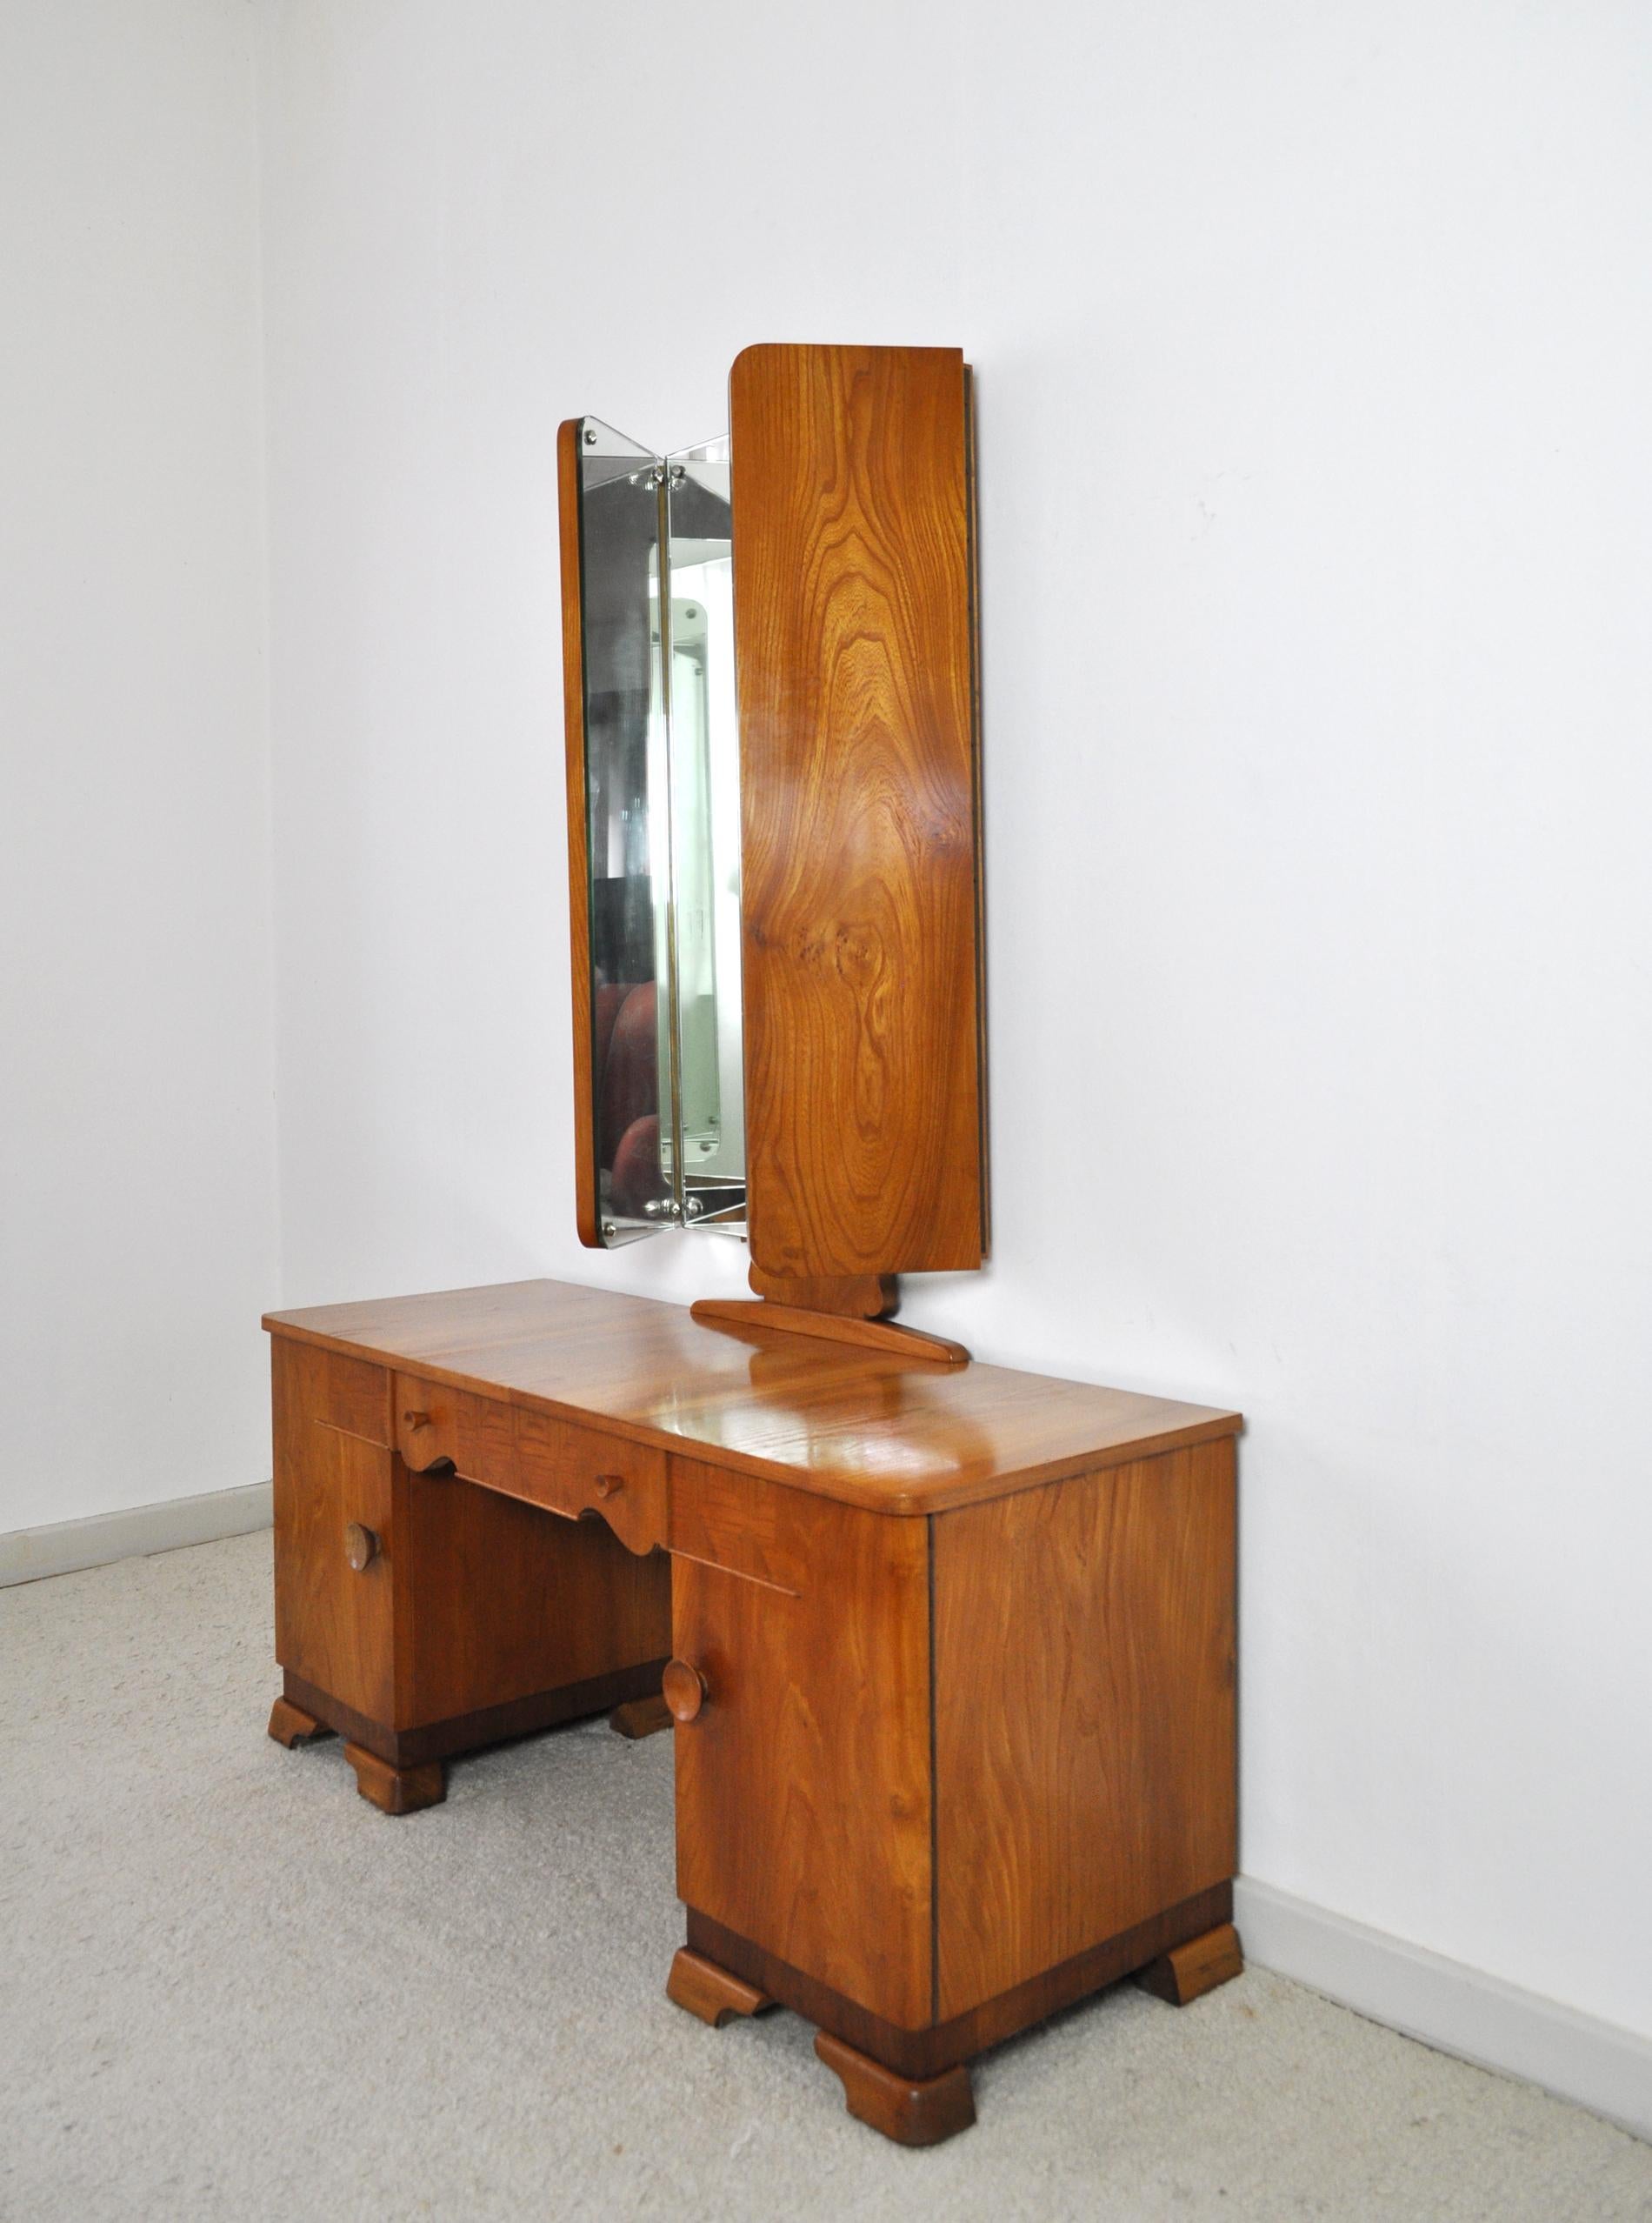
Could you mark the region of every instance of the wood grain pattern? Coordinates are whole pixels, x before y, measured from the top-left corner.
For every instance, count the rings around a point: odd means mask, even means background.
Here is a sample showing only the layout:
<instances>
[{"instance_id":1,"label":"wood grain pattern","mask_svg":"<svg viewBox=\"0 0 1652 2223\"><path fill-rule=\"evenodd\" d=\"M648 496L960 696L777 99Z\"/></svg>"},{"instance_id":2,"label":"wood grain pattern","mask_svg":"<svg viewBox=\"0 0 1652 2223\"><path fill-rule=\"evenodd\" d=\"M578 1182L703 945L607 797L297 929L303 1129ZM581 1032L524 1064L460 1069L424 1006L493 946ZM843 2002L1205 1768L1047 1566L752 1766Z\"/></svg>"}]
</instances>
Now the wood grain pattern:
<instances>
[{"instance_id":1,"label":"wood grain pattern","mask_svg":"<svg viewBox=\"0 0 1652 2223\"><path fill-rule=\"evenodd\" d=\"M283 1695L276 1699L273 1704L267 1732L271 1739L290 1749L329 1738L335 1733L330 1726L314 1715L294 1705Z\"/></svg>"},{"instance_id":2,"label":"wood grain pattern","mask_svg":"<svg viewBox=\"0 0 1652 2223\"><path fill-rule=\"evenodd\" d=\"M610 1711L635 1699L643 1698L659 1680L660 1663L648 1662L599 1677L503 1701L498 1705L398 1730L361 1715L290 1670L283 1671L283 1690L288 1701L350 1742L363 1746L394 1767L403 1768L450 1757Z\"/></svg>"},{"instance_id":3,"label":"wood grain pattern","mask_svg":"<svg viewBox=\"0 0 1652 2223\"><path fill-rule=\"evenodd\" d=\"M736 675L740 704L748 1219L753 1258L772 1276L820 1278L977 1267L983 1256L975 714L969 444L964 364L957 350L761 345L740 355L730 377Z\"/></svg>"},{"instance_id":4,"label":"wood grain pattern","mask_svg":"<svg viewBox=\"0 0 1652 2223\"><path fill-rule=\"evenodd\" d=\"M637 1558L601 1521L572 1521L449 1477L403 1474L398 1487L395 1726L401 1729L481 1712L533 1693L590 1684L628 1668L640 1669L654 1690L669 1644L670 1570L664 1555Z\"/></svg>"},{"instance_id":5,"label":"wood grain pattern","mask_svg":"<svg viewBox=\"0 0 1652 2223\"><path fill-rule=\"evenodd\" d=\"M1243 1973L1242 1951L1237 1930L1228 1922L1153 1960L1136 1974L1139 1986L1170 2004L1182 2006Z\"/></svg>"},{"instance_id":6,"label":"wood grain pattern","mask_svg":"<svg viewBox=\"0 0 1652 2223\"><path fill-rule=\"evenodd\" d=\"M876 1274L806 1279L768 1274L754 1259L748 1266L748 1282L754 1294L782 1305L858 1318L876 1318L892 1314L898 1306L898 1277Z\"/></svg>"},{"instance_id":7,"label":"wood grain pattern","mask_svg":"<svg viewBox=\"0 0 1652 2223\"><path fill-rule=\"evenodd\" d=\"M674 1653L704 1679L704 1703L676 1736L678 1895L717 1922L759 1939L796 1966L895 2024L915 2027L930 2019L932 1959L928 1525L885 1519L800 1492L770 1489L794 1563L809 1570L805 1594L795 1597L683 1557L675 1562Z\"/></svg>"},{"instance_id":8,"label":"wood grain pattern","mask_svg":"<svg viewBox=\"0 0 1652 2223\"><path fill-rule=\"evenodd\" d=\"M1239 1414L983 1365L952 1370L753 1327L735 1332L696 1324L684 1307L547 1280L269 1315L264 1324L277 1336L404 1369L516 1406L553 1414L878 1512L920 1516L1237 1431Z\"/></svg>"},{"instance_id":9,"label":"wood grain pattern","mask_svg":"<svg viewBox=\"0 0 1652 2223\"><path fill-rule=\"evenodd\" d=\"M273 1338L276 1659L317 1699L288 1698L390 1764L422 1758L393 1739L441 1724L443 1752L463 1748L453 1725L470 1725L472 1744L528 1729L656 1691L669 1644L669 1565L662 1552L639 1559L601 1522L560 1519L530 1502L470 1486L447 1472L412 1472L389 1446L393 1431L428 1407L425 1448L490 1446L500 1431L470 1410L484 1401L441 1385L416 1384L391 1420L389 1372L281 1334ZM616 1441L614 1466L646 1472L656 1490L656 1541L664 1542L664 1460L660 1452ZM516 1424L608 1448L610 1440L503 1405L507 1445ZM359 1571L347 1557L352 1524L376 1540ZM341 1407L378 1431L381 1444L336 1425ZM570 1495L598 1481L575 1465Z\"/></svg>"},{"instance_id":10,"label":"wood grain pattern","mask_svg":"<svg viewBox=\"0 0 1652 2223\"><path fill-rule=\"evenodd\" d=\"M1232 1885L1225 1883L1098 1944L960 2016L919 2029L900 2029L689 1906L686 1923L688 1946L815 2023L905 2075L923 2078L940 2073L1133 1973L1182 1941L1198 1937L1232 1916Z\"/></svg>"},{"instance_id":11,"label":"wood grain pattern","mask_svg":"<svg viewBox=\"0 0 1652 2223\"><path fill-rule=\"evenodd\" d=\"M337 1363L326 1352L276 1338L272 1344L273 1483L276 1657L283 1666L290 1666L363 1714L388 1721L394 1714L392 1452L330 1424L325 1416L336 1411ZM345 1559L345 1530L353 1520L370 1529L383 1540L378 1557L360 1574L351 1570ZM388 1415L388 1379L379 1374L377 1403Z\"/></svg>"},{"instance_id":12,"label":"wood grain pattern","mask_svg":"<svg viewBox=\"0 0 1652 2223\"><path fill-rule=\"evenodd\" d=\"M841 2079L848 2112L894 2142L915 2147L936 2145L973 2126L976 2119L970 2074L964 2066L956 2066L931 2079L917 2079L902 2075L823 2030L815 2039L816 2056Z\"/></svg>"},{"instance_id":13,"label":"wood grain pattern","mask_svg":"<svg viewBox=\"0 0 1652 2223\"><path fill-rule=\"evenodd\" d=\"M445 1766L437 1760L403 1769L392 1766L370 1750L346 1741L343 1755L356 1772L359 1795L383 1812L394 1817L409 1814L443 1802L446 1795Z\"/></svg>"},{"instance_id":14,"label":"wood grain pattern","mask_svg":"<svg viewBox=\"0 0 1652 2223\"><path fill-rule=\"evenodd\" d=\"M666 1459L662 1452L562 1418L399 1372L395 1378L394 1422L403 1459L415 1472L448 1468L465 1481L518 1498L570 1519L593 1514L605 1522L629 1551L642 1555L664 1545L666 1538Z\"/></svg>"},{"instance_id":15,"label":"wood grain pattern","mask_svg":"<svg viewBox=\"0 0 1652 2223\"><path fill-rule=\"evenodd\" d=\"M667 1979L666 1994L674 2003L716 2029L731 2019L754 2016L776 2004L762 1992L686 1947L676 1952Z\"/></svg>"},{"instance_id":16,"label":"wood grain pattern","mask_svg":"<svg viewBox=\"0 0 1652 2223\"><path fill-rule=\"evenodd\" d=\"M586 1247L603 1248L594 1111L595 1097L590 950L590 879L581 557L580 495L581 418L561 424L557 441L565 747L565 779L569 875L576 1226L580 1240Z\"/></svg>"},{"instance_id":17,"label":"wood grain pattern","mask_svg":"<svg viewBox=\"0 0 1652 2223\"><path fill-rule=\"evenodd\" d=\"M898 1323L800 1309L763 1299L698 1299L689 1306L692 1318L704 1324L810 1335L824 1340L904 1356L920 1362L950 1367L968 1365L970 1355L963 1345Z\"/></svg>"},{"instance_id":18,"label":"wood grain pattern","mask_svg":"<svg viewBox=\"0 0 1652 2223\"><path fill-rule=\"evenodd\" d=\"M1069 1480L943 1516L935 1522L936 1832L939 2017L953 2017L1232 1875L1237 1864L1235 1777L1235 1501L1232 1442L1222 1440Z\"/></svg>"}]
</instances>

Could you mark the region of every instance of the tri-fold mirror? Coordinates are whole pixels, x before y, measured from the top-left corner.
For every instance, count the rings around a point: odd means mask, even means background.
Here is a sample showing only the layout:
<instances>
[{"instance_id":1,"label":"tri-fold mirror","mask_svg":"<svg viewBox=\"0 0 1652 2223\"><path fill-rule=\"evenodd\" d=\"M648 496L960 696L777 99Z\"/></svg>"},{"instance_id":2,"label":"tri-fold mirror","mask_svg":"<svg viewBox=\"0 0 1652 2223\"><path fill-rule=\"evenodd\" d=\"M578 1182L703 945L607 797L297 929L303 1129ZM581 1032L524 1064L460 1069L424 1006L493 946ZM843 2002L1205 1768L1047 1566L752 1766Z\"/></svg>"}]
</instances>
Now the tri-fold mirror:
<instances>
[{"instance_id":1,"label":"tri-fold mirror","mask_svg":"<svg viewBox=\"0 0 1652 2223\"><path fill-rule=\"evenodd\" d=\"M985 1228L972 428L969 374L957 350L763 346L743 353L730 375L730 434L676 454L658 454L589 416L563 424L559 445L580 1234L588 1244L611 1247L673 1225L745 1234L765 1293L981 1263Z\"/></svg>"}]
</instances>

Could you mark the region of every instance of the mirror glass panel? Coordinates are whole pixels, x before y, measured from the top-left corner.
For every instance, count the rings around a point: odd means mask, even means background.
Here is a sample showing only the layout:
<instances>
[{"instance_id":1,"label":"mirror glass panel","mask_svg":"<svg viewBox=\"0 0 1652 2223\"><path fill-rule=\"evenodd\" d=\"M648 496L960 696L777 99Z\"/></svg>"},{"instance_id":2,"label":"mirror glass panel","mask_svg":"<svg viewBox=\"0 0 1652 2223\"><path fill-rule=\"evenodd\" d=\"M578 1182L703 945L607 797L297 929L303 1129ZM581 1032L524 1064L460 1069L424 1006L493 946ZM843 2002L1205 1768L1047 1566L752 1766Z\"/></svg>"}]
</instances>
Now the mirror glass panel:
<instances>
[{"instance_id":1,"label":"mirror glass panel","mask_svg":"<svg viewBox=\"0 0 1652 2223\"><path fill-rule=\"evenodd\" d=\"M661 921L669 880L668 838L655 802L664 803L659 740L652 730L656 651L643 618L650 569L657 563L660 517L656 460L649 451L589 417L581 427L581 575L592 981L594 1130L603 1238L611 1245L653 1230L671 1186L662 1161L659 1031L666 972L660 963Z\"/></svg>"},{"instance_id":2,"label":"mirror glass panel","mask_svg":"<svg viewBox=\"0 0 1652 2223\"><path fill-rule=\"evenodd\" d=\"M610 1247L673 1223L740 1231L744 1218L743 1071L741 1030L738 740L735 713L729 456L727 438L663 458L590 417L581 424L580 557L590 904L593 1116L602 1236Z\"/></svg>"},{"instance_id":3,"label":"mirror glass panel","mask_svg":"<svg viewBox=\"0 0 1652 2223\"><path fill-rule=\"evenodd\" d=\"M667 458L668 665L661 666L669 708L674 898L676 1054L682 1205L689 1224L729 1225L744 1220L743 1067L741 1010L739 738L735 704L729 445L725 439Z\"/></svg>"}]
</instances>

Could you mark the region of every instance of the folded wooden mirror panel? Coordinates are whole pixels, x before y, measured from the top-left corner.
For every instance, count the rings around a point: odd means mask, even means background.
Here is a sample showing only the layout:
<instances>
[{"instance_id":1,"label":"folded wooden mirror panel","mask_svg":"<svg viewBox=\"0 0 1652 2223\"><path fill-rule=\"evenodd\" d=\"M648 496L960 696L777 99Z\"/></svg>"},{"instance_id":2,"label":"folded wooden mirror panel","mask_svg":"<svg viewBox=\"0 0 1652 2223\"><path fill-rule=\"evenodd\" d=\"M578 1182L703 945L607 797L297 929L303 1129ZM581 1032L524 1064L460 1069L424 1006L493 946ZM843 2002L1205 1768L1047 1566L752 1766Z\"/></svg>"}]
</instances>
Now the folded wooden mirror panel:
<instances>
[{"instance_id":1,"label":"folded wooden mirror panel","mask_svg":"<svg viewBox=\"0 0 1652 2223\"><path fill-rule=\"evenodd\" d=\"M980 1266L985 1238L972 442L969 370L957 349L769 345L744 351L731 372L736 624L741 734L749 1220L753 1261L766 1277L805 1281Z\"/></svg>"},{"instance_id":2,"label":"folded wooden mirror panel","mask_svg":"<svg viewBox=\"0 0 1652 2223\"><path fill-rule=\"evenodd\" d=\"M759 1294L812 1311L887 1310L899 1272L973 1269L985 1255L985 1207L972 433L969 370L958 350L772 345L747 350L731 374L729 438L663 457L587 417L562 427L560 462L580 1234L610 1247L675 1224L747 1233Z\"/></svg>"}]
</instances>

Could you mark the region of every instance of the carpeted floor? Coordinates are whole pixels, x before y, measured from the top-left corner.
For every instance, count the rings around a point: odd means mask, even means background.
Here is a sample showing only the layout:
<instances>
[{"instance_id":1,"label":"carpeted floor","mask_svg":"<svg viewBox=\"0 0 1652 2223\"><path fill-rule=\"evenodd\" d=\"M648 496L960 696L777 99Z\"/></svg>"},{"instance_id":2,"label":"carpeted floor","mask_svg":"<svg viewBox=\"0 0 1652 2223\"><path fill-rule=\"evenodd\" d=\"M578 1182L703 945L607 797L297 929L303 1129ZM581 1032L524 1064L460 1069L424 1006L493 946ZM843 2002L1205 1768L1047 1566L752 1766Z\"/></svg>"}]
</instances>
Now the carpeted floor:
<instances>
[{"instance_id":1,"label":"carpeted floor","mask_svg":"<svg viewBox=\"0 0 1652 2223\"><path fill-rule=\"evenodd\" d=\"M272 1694L267 1534L0 1592L0 2213L10 2219L725 2217L1469 2218L1542 2223L1652 2217L1652 2149L1570 2106L1436 2054L1260 1971L1179 2013L1124 1986L986 2058L976 2071L979 2126L932 2153L900 2152L849 2119L802 2021L782 2013L714 2033L668 2005L662 1988L682 1919L673 1894L670 1739L631 1745L587 1725L456 1764L444 1806L392 1822L359 1799L336 1741L289 1755L263 1735Z\"/></svg>"}]
</instances>

